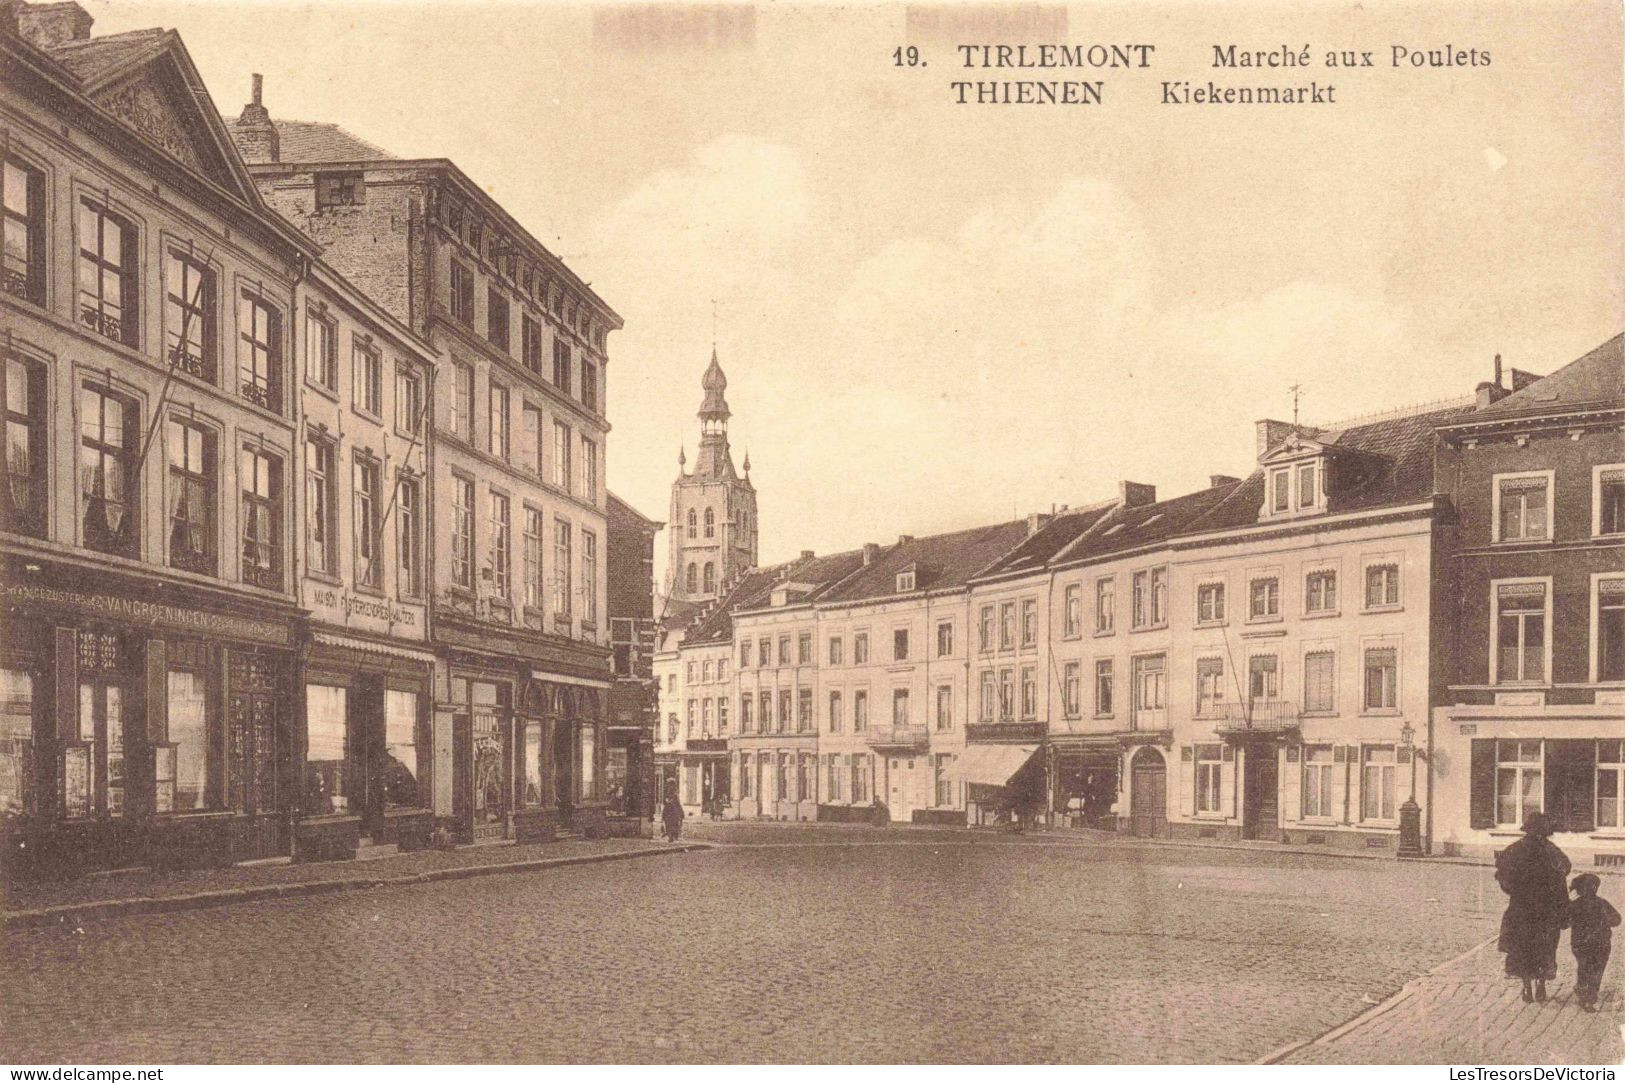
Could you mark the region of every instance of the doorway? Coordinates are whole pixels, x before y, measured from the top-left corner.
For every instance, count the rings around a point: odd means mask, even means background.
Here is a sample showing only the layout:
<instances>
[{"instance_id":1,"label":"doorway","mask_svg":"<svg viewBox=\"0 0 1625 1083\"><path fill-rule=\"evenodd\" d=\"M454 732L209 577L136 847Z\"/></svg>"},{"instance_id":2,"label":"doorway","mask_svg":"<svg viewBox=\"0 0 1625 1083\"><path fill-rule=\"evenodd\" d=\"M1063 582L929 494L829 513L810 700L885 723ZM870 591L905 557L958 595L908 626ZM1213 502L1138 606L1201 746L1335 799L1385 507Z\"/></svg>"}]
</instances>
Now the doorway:
<instances>
[{"instance_id":1,"label":"doorway","mask_svg":"<svg viewBox=\"0 0 1625 1083\"><path fill-rule=\"evenodd\" d=\"M555 721L553 754L555 795L561 829L572 829L575 800L575 774L576 752L575 744L576 724L573 720L562 720Z\"/></svg>"},{"instance_id":2,"label":"doorway","mask_svg":"<svg viewBox=\"0 0 1625 1083\"><path fill-rule=\"evenodd\" d=\"M1278 767L1275 745L1258 743L1246 746L1244 753L1244 780L1242 838L1247 839L1279 839L1278 806Z\"/></svg>"},{"instance_id":3,"label":"doorway","mask_svg":"<svg viewBox=\"0 0 1625 1083\"><path fill-rule=\"evenodd\" d=\"M1161 837L1167 835L1167 817L1166 764L1162 755L1157 749L1147 746L1136 751L1131 764L1131 800L1130 833L1138 837Z\"/></svg>"}]
</instances>

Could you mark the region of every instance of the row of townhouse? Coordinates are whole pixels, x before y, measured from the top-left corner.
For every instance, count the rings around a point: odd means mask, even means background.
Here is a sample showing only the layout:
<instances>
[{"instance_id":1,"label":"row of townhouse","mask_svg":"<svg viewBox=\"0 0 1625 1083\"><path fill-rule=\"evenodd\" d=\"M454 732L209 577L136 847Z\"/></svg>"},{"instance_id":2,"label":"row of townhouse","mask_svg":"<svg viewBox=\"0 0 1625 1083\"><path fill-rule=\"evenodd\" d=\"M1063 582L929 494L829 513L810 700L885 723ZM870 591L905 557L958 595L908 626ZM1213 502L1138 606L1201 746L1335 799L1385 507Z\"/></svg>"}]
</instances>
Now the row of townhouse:
<instances>
[{"instance_id":1,"label":"row of townhouse","mask_svg":"<svg viewBox=\"0 0 1625 1083\"><path fill-rule=\"evenodd\" d=\"M1620 339L1541 380L1523 373L1480 386L1476 398L1325 428L1262 420L1257 427L1258 468L1246 479L1215 475L1202 491L1160 501L1150 485L1122 482L1116 500L1018 522L753 570L727 585L656 657L667 724L656 753L687 764L686 739L704 740L705 772L679 778L684 803L719 799L730 815L792 819L869 817L879 803L894 821L978 823L1011 806L1042 804L1051 818L1150 836L1267 839L1300 844L1461 852L1493 850L1533 808L1562 810L1566 845L1603 854L1624 852L1625 526ZM1416 826L1401 838L1408 805Z\"/></svg>"},{"instance_id":2,"label":"row of townhouse","mask_svg":"<svg viewBox=\"0 0 1625 1083\"><path fill-rule=\"evenodd\" d=\"M401 162L332 126L274 122L255 93L236 121L217 114L177 33L160 29L92 37L90 15L72 2L6 5L0 35L8 75L0 99L4 221L4 438L0 517L0 823L10 869L49 873L119 865L349 855L363 842L420 847L435 834L547 836L573 818L596 832L611 812L606 780L648 763L648 730L607 725L613 674L603 555L608 495L603 483L605 337L620 318L447 161ZM521 340L507 344L499 303L512 303ZM631 514L626 528L642 537L660 526ZM480 288L481 334L468 299Z\"/></svg>"}]
</instances>

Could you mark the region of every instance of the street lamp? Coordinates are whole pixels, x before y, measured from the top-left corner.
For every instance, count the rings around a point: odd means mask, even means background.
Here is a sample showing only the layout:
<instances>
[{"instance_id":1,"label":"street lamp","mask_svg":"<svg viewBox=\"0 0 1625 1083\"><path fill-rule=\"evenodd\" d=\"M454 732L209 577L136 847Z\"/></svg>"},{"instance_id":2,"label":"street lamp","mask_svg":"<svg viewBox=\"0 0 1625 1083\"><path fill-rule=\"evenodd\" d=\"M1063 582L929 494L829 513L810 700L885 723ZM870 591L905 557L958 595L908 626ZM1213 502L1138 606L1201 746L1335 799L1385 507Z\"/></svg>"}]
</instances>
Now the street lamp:
<instances>
[{"instance_id":1,"label":"street lamp","mask_svg":"<svg viewBox=\"0 0 1625 1083\"><path fill-rule=\"evenodd\" d=\"M1407 721L1402 724L1400 735L1400 748L1406 752L1410 763L1410 794L1399 810L1399 839L1397 857L1423 857L1421 833L1421 810L1416 800L1416 760L1424 754L1415 745L1415 728Z\"/></svg>"}]
</instances>

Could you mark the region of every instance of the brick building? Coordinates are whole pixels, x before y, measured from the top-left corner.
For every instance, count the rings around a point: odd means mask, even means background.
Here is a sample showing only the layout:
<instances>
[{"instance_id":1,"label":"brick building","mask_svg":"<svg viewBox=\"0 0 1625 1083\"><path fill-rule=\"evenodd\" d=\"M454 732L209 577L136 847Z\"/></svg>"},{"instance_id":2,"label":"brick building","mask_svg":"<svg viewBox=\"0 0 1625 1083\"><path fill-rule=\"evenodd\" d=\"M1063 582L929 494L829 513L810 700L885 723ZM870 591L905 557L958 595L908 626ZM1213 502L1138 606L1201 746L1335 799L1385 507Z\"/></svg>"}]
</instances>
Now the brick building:
<instances>
[{"instance_id":1,"label":"brick building","mask_svg":"<svg viewBox=\"0 0 1625 1083\"><path fill-rule=\"evenodd\" d=\"M607 536L606 571L613 681L610 692L606 761L606 785L611 815L649 820L654 808L653 740L658 710L653 664L655 635L653 566L655 538L664 524L647 518L610 492L606 508Z\"/></svg>"},{"instance_id":2,"label":"brick building","mask_svg":"<svg viewBox=\"0 0 1625 1083\"><path fill-rule=\"evenodd\" d=\"M1479 386L1477 408L1441 428L1436 476L1456 511L1447 620L1452 660L1448 689L1436 702L1437 747L1435 762L1438 844L1448 852L1489 852L1517 837L1524 815L1541 809L1558 819L1557 844L1600 861L1625 861L1625 570L1625 364L1619 336L1543 378L1513 370L1505 388L1498 358L1494 381Z\"/></svg>"}]
</instances>

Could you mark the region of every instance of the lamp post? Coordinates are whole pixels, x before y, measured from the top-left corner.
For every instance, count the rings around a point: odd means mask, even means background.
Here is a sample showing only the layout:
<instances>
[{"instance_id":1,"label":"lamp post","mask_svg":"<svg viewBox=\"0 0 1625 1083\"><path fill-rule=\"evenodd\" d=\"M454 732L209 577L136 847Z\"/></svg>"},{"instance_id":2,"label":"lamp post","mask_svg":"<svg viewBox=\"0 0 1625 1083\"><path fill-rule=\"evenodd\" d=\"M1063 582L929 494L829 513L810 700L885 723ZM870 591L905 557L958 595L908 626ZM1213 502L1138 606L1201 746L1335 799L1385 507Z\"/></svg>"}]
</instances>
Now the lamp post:
<instances>
[{"instance_id":1,"label":"lamp post","mask_svg":"<svg viewBox=\"0 0 1625 1083\"><path fill-rule=\"evenodd\" d=\"M1416 760L1422 754L1415 744L1415 728L1407 721L1402 726L1400 734L1400 748L1406 752L1410 763L1410 790L1408 798L1399 809L1399 839L1397 856L1411 858L1424 856L1421 835L1421 809L1416 800Z\"/></svg>"}]
</instances>

